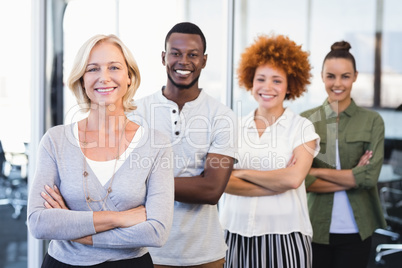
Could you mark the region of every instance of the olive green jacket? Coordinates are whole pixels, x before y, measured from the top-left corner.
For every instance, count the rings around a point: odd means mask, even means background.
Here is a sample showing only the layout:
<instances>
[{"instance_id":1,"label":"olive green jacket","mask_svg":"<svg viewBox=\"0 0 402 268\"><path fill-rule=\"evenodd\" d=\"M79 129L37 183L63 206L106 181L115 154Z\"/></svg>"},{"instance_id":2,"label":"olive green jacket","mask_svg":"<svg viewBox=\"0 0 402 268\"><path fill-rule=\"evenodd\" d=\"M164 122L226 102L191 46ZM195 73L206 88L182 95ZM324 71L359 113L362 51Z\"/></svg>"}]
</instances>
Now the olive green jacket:
<instances>
[{"instance_id":1,"label":"olive green jacket","mask_svg":"<svg viewBox=\"0 0 402 268\"><path fill-rule=\"evenodd\" d=\"M377 183L383 162L384 148L384 123L381 117L377 112L359 107L352 101L348 108L339 114L339 123L336 122L337 115L331 108L326 100L323 105L304 112L300 114L313 122L316 131L320 136L320 152L314 160L312 166L316 168L328 168L335 169L335 152L336 148L335 143L337 137L341 167L343 169L351 169L356 180L356 187L346 191L359 231L362 241L372 235L375 229L382 228L386 226L378 194ZM308 192L308 201L310 217L313 228L313 243L329 244L329 234L332 212L334 193L320 193ZM373 150L373 155L368 165L356 167L360 159L366 150ZM307 175L305 183L307 189L317 178L311 175Z\"/></svg>"}]
</instances>

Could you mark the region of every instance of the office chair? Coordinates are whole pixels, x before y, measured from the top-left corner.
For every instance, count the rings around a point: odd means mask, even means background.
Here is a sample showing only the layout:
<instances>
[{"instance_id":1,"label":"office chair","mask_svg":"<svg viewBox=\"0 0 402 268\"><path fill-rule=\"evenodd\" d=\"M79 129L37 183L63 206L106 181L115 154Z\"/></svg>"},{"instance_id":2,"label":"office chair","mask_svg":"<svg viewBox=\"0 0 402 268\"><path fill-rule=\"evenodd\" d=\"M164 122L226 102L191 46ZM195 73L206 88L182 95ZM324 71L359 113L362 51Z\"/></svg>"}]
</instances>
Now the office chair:
<instances>
[{"instance_id":1,"label":"office chair","mask_svg":"<svg viewBox=\"0 0 402 268\"><path fill-rule=\"evenodd\" d=\"M11 215L13 219L18 219L24 206L28 205L27 204L27 177L25 172L27 163L27 157L25 154L26 162L13 162L7 159L8 158L6 154L3 148L2 142L0 140L0 205L11 205L14 209L13 215ZM15 175L15 170L21 170L20 175ZM21 156L17 156L21 159L24 158Z\"/></svg>"},{"instance_id":2,"label":"office chair","mask_svg":"<svg viewBox=\"0 0 402 268\"><path fill-rule=\"evenodd\" d=\"M391 237L391 240L398 242L394 244L379 244L376 248L376 254L375 259L376 263L380 264L384 264L385 262L382 258L387 255L402 252L402 244L400 238L400 234L392 230L401 230L402 226L402 189L399 189L385 186L380 189L380 198L383 209L384 216L388 224L388 230L376 230L376 233L378 233ZM392 165L394 173L401 176L402 181L402 151L395 150L391 152L390 164Z\"/></svg>"}]
</instances>

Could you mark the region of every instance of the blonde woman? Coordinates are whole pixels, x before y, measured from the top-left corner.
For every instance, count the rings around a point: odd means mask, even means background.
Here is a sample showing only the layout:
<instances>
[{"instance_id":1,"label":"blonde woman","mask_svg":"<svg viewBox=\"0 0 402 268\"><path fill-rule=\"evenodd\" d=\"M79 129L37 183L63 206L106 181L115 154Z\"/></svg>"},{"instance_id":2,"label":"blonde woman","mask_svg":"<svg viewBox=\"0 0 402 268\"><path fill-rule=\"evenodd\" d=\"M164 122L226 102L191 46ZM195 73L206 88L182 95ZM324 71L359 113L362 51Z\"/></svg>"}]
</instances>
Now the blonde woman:
<instances>
[{"instance_id":1,"label":"blonde woman","mask_svg":"<svg viewBox=\"0 0 402 268\"><path fill-rule=\"evenodd\" d=\"M29 196L28 217L29 230L35 238L51 240L42 267L153 267L153 263L146 247L160 247L166 242L172 224L173 206L173 175L171 163L171 149L152 146L148 129L128 120L125 114L135 109L132 99L140 83L140 75L138 67L131 53L118 37L111 35L96 35L83 44L77 55L68 83L82 109L89 112L88 117L76 123L58 126L49 129L40 142L36 171ZM158 139L167 141L164 135L154 130Z\"/></svg>"}]
</instances>

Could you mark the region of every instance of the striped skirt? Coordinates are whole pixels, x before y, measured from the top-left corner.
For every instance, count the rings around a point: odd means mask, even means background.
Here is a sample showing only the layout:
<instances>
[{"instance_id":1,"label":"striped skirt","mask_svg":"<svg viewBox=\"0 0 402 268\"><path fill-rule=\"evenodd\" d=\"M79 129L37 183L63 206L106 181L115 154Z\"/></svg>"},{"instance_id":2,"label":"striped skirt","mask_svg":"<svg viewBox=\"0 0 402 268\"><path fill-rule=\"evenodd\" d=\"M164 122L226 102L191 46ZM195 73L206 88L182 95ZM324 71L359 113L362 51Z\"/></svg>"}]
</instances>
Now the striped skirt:
<instances>
[{"instance_id":1,"label":"striped skirt","mask_svg":"<svg viewBox=\"0 0 402 268\"><path fill-rule=\"evenodd\" d=\"M249 237L244 237L238 234L232 233L226 230L225 233L225 238L228 248L226 255L226 260L225 267L229 268L308 268L312 267L312 256L311 237L302 234L297 232L284 235L274 234L269 234L261 236Z\"/></svg>"}]
</instances>

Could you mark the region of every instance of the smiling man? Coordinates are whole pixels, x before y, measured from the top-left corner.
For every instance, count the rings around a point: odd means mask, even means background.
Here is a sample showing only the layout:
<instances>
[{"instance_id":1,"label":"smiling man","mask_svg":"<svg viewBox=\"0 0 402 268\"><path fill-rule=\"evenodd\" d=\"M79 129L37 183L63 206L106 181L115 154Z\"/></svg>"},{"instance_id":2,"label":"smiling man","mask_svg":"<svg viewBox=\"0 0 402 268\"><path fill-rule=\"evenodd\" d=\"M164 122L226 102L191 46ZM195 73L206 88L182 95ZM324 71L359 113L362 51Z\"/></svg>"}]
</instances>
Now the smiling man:
<instances>
[{"instance_id":1,"label":"smiling man","mask_svg":"<svg viewBox=\"0 0 402 268\"><path fill-rule=\"evenodd\" d=\"M175 25L168 33L165 40L165 49L162 53L162 64L166 67L167 77L167 84L159 91L136 102L138 108L130 115L130 119L142 125L148 125L156 131L160 131L171 137L170 141L173 147L173 164L175 180L175 203L173 225L168 241L162 248L149 248L155 267L175 267L186 266L208 268L223 267L226 248L223 231L219 222L218 213L216 205L222 194L232 171L236 149L236 118L234 112L199 88L198 81L202 70L206 65L207 60L206 49L206 41L204 35L198 26L184 21ZM166 146L151 135L154 146Z\"/></svg>"}]
</instances>

